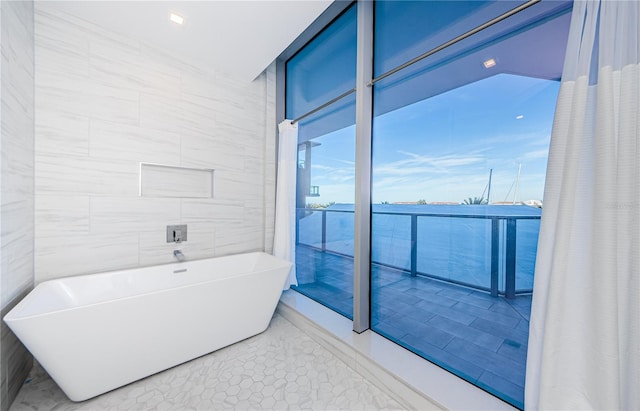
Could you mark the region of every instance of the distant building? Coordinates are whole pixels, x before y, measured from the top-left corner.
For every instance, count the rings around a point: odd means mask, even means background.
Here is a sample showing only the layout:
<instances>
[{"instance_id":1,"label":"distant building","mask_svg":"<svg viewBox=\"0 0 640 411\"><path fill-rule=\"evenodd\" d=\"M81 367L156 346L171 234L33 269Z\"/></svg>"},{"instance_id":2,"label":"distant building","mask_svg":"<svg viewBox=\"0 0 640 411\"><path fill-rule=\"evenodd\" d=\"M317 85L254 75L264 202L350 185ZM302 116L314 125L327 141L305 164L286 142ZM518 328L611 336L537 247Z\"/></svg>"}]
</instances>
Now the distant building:
<instances>
[{"instance_id":1,"label":"distant building","mask_svg":"<svg viewBox=\"0 0 640 411\"><path fill-rule=\"evenodd\" d=\"M527 200L523 202L525 205L540 208L542 208L543 204L544 203L540 200Z\"/></svg>"}]
</instances>

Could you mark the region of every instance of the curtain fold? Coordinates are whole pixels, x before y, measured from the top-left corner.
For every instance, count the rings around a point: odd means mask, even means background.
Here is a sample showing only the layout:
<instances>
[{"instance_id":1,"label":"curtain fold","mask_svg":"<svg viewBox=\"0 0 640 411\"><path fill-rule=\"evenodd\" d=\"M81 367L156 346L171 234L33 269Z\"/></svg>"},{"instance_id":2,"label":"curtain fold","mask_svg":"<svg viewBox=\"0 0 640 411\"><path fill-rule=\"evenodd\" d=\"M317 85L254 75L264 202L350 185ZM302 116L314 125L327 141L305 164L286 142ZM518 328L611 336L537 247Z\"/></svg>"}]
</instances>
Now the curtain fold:
<instances>
[{"instance_id":1,"label":"curtain fold","mask_svg":"<svg viewBox=\"0 0 640 411\"><path fill-rule=\"evenodd\" d=\"M551 140L535 276L528 350L525 396L525 408L533 410L608 409L631 410L640 408L640 256L640 1L589 1L575 1L564 69Z\"/></svg>"},{"instance_id":2,"label":"curtain fold","mask_svg":"<svg viewBox=\"0 0 640 411\"><path fill-rule=\"evenodd\" d=\"M295 266L295 231L296 197L297 152L298 130L297 123L291 125L291 120L283 120L278 127L279 132L276 195L275 224L273 255L293 263L288 279L284 286L284 290L289 289L291 285L297 285Z\"/></svg>"}]
</instances>

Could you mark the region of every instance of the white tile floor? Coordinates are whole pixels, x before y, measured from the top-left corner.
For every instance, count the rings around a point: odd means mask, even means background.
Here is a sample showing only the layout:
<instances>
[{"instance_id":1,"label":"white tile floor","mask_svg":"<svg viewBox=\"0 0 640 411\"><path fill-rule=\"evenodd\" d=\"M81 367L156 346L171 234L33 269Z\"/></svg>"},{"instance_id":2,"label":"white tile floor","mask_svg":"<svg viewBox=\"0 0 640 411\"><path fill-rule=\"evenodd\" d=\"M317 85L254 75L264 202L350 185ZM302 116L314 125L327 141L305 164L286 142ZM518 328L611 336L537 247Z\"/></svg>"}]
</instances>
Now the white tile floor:
<instances>
[{"instance_id":1,"label":"white tile floor","mask_svg":"<svg viewBox=\"0 0 640 411\"><path fill-rule=\"evenodd\" d=\"M327 410L347 409L354 410L402 409L401 405L365 379L281 316L277 314L265 332L257 336L84 402L78 403L71 402L40 366L36 365L9 411L40 410L222 410L228 409L245 410L271 409L276 410L296 410L300 409Z\"/></svg>"}]
</instances>

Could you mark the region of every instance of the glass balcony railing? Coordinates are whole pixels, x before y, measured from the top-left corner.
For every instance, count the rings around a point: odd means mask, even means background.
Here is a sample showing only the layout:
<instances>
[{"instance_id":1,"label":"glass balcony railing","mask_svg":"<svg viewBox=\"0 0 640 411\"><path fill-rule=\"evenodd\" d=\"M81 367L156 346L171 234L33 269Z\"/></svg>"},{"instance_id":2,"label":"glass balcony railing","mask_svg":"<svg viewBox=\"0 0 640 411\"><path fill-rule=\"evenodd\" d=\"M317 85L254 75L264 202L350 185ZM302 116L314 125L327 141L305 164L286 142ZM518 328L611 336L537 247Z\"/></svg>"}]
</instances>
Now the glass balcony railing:
<instances>
[{"instance_id":1,"label":"glass balcony railing","mask_svg":"<svg viewBox=\"0 0 640 411\"><path fill-rule=\"evenodd\" d=\"M372 263L402 270L414 276L423 276L488 292L493 296L503 295L507 298L532 292L537 242L540 224L541 209L525 206L449 206L435 212L429 207L424 213L415 209L404 211L387 211L379 209L372 212ZM335 208L319 209L301 208L297 210L297 244L353 258L353 208L349 205L336 205Z\"/></svg>"}]
</instances>

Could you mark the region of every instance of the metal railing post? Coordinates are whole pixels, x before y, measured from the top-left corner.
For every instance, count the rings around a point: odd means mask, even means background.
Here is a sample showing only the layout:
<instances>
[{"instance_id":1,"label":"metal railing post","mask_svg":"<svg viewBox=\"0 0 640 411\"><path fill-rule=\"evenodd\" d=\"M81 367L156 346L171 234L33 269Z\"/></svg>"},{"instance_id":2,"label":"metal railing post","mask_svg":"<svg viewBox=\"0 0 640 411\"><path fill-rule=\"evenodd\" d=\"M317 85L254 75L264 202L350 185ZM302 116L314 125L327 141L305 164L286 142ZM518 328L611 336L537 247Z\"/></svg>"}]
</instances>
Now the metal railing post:
<instances>
[{"instance_id":1,"label":"metal railing post","mask_svg":"<svg viewBox=\"0 0 640 411\"><path fill-rule=\"evenodd\" d=\"M326 210L322 210L322 218L321 239L321 247L322 251L326 251Z\"/></svg>"},{"instance_id":2,"label":"metal railing post","mask_svg":"<svg viewBox=\"0 0 640 411\"><path fill-rule=\"evenodd\" d=\"M414 213L411 217L411 276L417 276L417 217Z\"/></svg>"},{"instance_id":3,"label":"metal railing post","mask_svg":"<svg viewBox=\"0 0 640 411\"><path fill-rule=\"evenodd\" d=\"M299 222L301 218L300 216L301 214L301 210L300 208L296 208L296 218L295 225L296 223L295 230L295 241L296 247L299 243L299 237L300 231Z\"/></svg>"},{"instance_id":4,"label":"metal railing post","mask_svg":"<svg viewBox=\"0 0 640 411\"><path fill-rule=\"evenodd\" d=\"M490 288L491 296L498 297L499 275L499 256L500 252L499 247L500 243L499 239L500 233L499 227L500 219L493 217L495 218L491 218L491 269Z\"/></svg>"},{"instance_id":5,"label":"metal railing post","mask_svg":"<svg viewBox=\"0 0 640 411\"><path fill-rule=\"evenodd\" d=\"M507 225L506 234L506 254L505 275L506 273L505 282L505 297L509 299L515 298L516 278L515 280L516 272L516 240L517 220L514 218L508 218L506 221Z\"/></svg>"}]
</instances>

